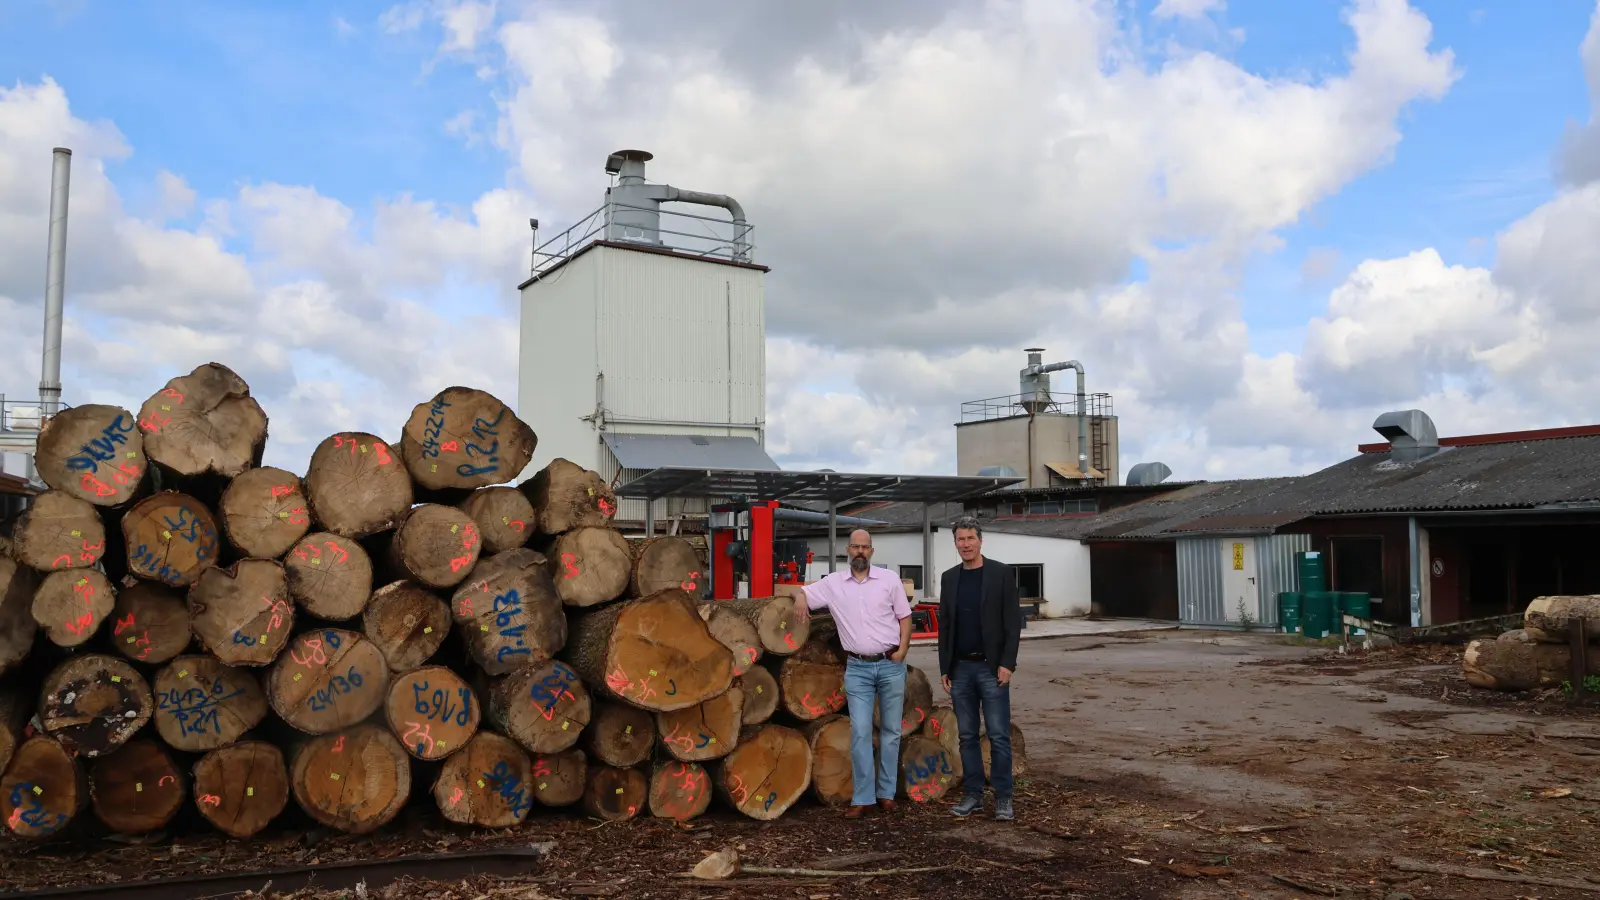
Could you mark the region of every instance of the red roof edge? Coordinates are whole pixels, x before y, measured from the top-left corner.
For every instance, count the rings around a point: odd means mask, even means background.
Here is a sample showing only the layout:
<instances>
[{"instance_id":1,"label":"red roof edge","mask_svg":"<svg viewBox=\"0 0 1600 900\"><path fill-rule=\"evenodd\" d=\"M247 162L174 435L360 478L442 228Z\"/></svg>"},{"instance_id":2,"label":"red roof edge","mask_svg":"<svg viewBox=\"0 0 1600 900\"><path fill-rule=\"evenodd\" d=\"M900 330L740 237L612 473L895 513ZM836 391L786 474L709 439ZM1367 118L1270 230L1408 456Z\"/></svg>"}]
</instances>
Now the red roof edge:
<instances>
[{"instance_id":1,"label":"red roof edge","mask_svg":"<svg viewBox=\"0 0 1600 900\"><path fill-rule=\"evenodd\" d=\"M1439 438L1440 447L1473 446L1591 436L1600 436L1600 424L1577 426ZM1387 453L1392 449L1389 442L1358 445L1358 453Z\"/></svg>"}]
</instances>

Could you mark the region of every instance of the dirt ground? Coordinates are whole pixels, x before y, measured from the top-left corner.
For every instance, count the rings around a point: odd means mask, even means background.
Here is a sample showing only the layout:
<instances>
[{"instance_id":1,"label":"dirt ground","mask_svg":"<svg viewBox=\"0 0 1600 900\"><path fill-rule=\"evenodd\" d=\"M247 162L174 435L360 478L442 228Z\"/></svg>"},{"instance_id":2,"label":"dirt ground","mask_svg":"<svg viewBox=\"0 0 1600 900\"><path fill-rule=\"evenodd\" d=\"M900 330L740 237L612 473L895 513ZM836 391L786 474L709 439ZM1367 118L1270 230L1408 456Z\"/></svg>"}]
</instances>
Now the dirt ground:
<instances>
[{"instance_id":1,"label":"dirt ground","mask_svg":"<svg viewBox=\"0 0 1600 900\"><path fill-rule=\"evenodd\" d=\"M149 844L127 845L90 837L38 846L0 840L0 891L22 892L46 887L550 842L549 856L525 874L448 883L411 880L366 896L469 900L587 897L700 897L903 898L920 897L1271 898L1345 896L1392 900L1435 898L1574 898L1600 895L1600 716L1595 707L1573 710L1559 696L1531 697L1490 694L1466 687L1459 674L1459 647L1408 648L1342 657L1264 635L1168 631L1025 642L1013 693L1014 717L1026 737L1029 769L1018 785L1018 824L950 820L946 801L852 824L808 800L774 823L757 823L716 808L687 829L649 819L601 826L572 811L536 815L521 829L487 833L451 827L419 804L377 837L340 836L290 821L254 842L229 841L178 822L171 835ZM711 851L736 846L750 866L937 870L875 877L747 876L722 885L673 879ZM1577 883L1588 888L1483 881L1397 870L1394 858ZM911 661L936 671L930 649L917 648ZM356 896L355 892L304 892L299 897Z\"/></svg>"}]
</instances>

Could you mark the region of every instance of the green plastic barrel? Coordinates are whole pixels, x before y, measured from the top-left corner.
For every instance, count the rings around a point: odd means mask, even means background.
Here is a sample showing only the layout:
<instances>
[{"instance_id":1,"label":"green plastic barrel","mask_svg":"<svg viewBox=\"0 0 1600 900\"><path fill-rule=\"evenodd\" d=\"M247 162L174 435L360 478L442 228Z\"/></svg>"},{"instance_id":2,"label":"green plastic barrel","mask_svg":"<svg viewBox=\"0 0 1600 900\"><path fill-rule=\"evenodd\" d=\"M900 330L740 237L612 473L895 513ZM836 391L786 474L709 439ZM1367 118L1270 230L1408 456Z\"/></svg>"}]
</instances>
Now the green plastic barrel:
<instances>
[{"instance_id":1,"label":"green plastic barrel","mask_svg":"<svg viewBox=\"0 0 1600 900\"><path fill-rule=\"evenodd\" d=\"M1281 631L1289 633L1297 632L1300 625L1302 596L1299 592L1280 592L1278 596L1278 620Z\"/></svg>"},{"instance_id":2,"label":"green plastic barrel","mask_svg":"<svg viewBox=\"0 0 1600 900\"><path fill-rule=\"evenodd\" d=\"M1300 614L1300 632L1307 638L1319 639L1327 636L1332 631L1337 607L1337 600L1334 594L1324 591L1302 591Z\"/></svg>"},{"instance_id":3,"label":"green plastic barrel","mask_svg":"<svg viewBox=\"0 0 1600 900\"><path fill-rule=\"evenodd\" d=\"M1296 553L1300 592L1327 591L1327 581L1324 556L1318 551L1304 551Z\"/></svg>"},{"instance_id":4,"label":"green plastic barrel","mask_svg":"<svg viewBox=\"0 0 1600 900\"><path fill-rule=\"evenodd\" d=\"M1370 594L1365 592L1339 592L1339 607L1342 614L1368 620L1372 619L1372 607ZM1335 619L1335 632L1342 631L1342 620ZM1365 634L1364 629L1352 628L1352 634Z\"/></svg>"}]
</instances>

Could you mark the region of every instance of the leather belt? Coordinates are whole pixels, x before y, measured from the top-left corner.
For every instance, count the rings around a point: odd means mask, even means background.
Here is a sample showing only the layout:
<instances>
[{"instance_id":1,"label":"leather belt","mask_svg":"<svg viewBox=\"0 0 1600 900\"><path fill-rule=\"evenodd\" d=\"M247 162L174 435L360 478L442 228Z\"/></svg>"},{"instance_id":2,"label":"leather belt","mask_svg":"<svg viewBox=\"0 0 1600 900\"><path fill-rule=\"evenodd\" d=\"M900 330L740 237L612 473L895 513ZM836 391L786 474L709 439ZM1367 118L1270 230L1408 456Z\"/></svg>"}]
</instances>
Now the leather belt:
<instances>
[{"instance_id":1,"label":"leather belt","mask_svg":"<svg viewBox=\"0 0 1600 900\"><path fill-rule=\"evenodd\" d=\"M889 659L889 653L883 652L872 654L859 654L854 652L846 651L846 655L850 658L865 662L875 662Z\"/></svg>"},{"instance_id":2,"label":"leather belt","mask_svg":"<svg viewBox=\"0 0 1600 900\"><path fill-rule=\"evenodd\" d=\"M982 662L986 661L986 656L983 654L972 654L958 654L957 659L963 661L973 661Z\"/></svg>"}]
</instances>

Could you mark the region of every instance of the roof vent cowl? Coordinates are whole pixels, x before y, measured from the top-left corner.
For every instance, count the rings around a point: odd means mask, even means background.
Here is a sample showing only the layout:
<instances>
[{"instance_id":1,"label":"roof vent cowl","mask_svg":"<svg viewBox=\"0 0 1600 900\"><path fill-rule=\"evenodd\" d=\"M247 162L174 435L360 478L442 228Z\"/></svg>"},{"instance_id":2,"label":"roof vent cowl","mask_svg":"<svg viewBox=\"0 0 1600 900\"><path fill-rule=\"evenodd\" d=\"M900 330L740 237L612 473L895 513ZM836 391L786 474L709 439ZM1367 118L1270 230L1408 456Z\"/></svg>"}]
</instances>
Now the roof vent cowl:
<instances>
[{"instance_id":1,"label":"roof vent cowl","mask_svg":"<svg viewBox=\"0 0 1600 900\"><path fill-rule=\"evenodd\" d=\"M1426 458L1438 452L1440 446L1436 428L1430 417L1419 409L1385 412L1375 420L1372 427L1391 444L1390 459L1399 462L1412 462Z\"/></svg>"}]
</instances>

